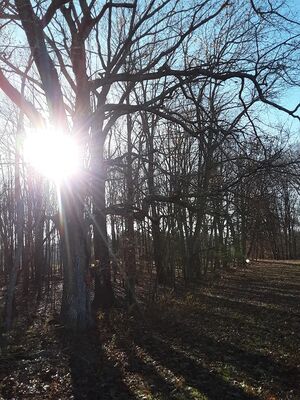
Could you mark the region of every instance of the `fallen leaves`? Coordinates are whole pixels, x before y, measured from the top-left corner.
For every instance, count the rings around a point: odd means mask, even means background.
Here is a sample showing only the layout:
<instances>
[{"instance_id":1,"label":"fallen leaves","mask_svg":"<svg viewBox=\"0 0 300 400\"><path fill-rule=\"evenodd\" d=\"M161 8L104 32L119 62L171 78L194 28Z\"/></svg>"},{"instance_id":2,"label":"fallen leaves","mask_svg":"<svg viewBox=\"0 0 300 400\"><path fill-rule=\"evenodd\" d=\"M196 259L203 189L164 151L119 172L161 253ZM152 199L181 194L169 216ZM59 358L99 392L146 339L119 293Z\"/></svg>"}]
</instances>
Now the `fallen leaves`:
<instances>
[{"instance_id":1,"label":"fallen leaves","mask_svg":"<svg viewBox=\"0 0 300 400\"><path fill-rule=\"evenodd\" d=\"M288 293L300 284L300 274L289 268L284 271L284 279L279 280L283 273L278 266L271 267L257 267L225 276L222 280L192 292L182 292L178 297L170 293L141 316L134 315L129 318L125 311L113 310L109 327L100 319L99 331L86 336L72 337L54 324L34 323L28 329L6 338L5 350L2 349L0 365L0 393L4 399L55 399L69 400L75 397L79 400L117 400L133 398L143 400L200 400L217 399L295 400L300 398L297 375L300 363L299 356L299 321L296 317L298 304L294 293L289 298Z\"/></svg>"}]
</instances>

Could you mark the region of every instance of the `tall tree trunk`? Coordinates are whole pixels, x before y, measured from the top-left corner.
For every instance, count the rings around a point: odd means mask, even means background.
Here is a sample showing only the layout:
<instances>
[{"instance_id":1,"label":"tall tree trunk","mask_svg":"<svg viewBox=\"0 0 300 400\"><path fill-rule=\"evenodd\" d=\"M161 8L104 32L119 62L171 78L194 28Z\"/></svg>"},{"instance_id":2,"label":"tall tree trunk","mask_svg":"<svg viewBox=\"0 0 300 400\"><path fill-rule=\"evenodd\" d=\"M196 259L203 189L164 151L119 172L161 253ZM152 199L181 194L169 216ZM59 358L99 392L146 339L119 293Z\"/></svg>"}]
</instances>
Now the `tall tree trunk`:
<instances>
[{"instance_id":1,"label":"tall tree trunk","mask_svg":"<svg viewBox=\"0 0 300 400\"><path fill-rule=\"evenodd\" d=\"M153 243L153 256L156 273L157 281L159 283L165 283L166 279L161 247L161 237L159 221L159 217L157 207L154 201L152 201L151 204L152 221L151 224L151 231ZM147 141L149 162L148 173L148 187L150 196L155 194L155 189L154 174L155 170L154 165L154 136L156 121L153 116L150 127L146 114L144 114L142 116L143 125L143 129L147 136Z\"/></svg>"},{"instance_id":2,"label":"tall tree trunk","mask_svg":"<svg viewBox=\"0 0 300 400\"><path fill-rule=\"evenodd\" d=\"M22 260L23 242L23 224L24 218L23 201L21 195L20 170L20 156L18 147L18 137L16 141L15 164L15 197L16 207L15 211L16 219L16 233L14 255L9 275L9 279L7 287L6 299L5 312L5 326L6 330L10 329L12 324L15 295L15 291L17 280L18 271L21 267ZM23 115L21 112L18 123L18 130L17 135L19 135L22 127L23 127ZM23 83L22 88L24 92L24 81Z\"/></svg>"},{"instance_id":3,"label":"tall tree trunk","mask_svg":"<svg viewBox=\"0 0 300 400\"><path fill-rule=\"evenodd\" d=\"M35 286L37 290L37 298L40 299L42 290L43 279L44 271L44 263L43 244L44 222L44 214L42 196L42 182L40 181L36 184L38 185L37 192L37 201L35 207L36 207L35 212L35 218L34 223L35 221L34 236L34 258L33 263L34 261L35 282Z\"/></svg>"},{"instance_id":4,"label":"tall tree trunk","mask_svg":"<svg viewBox=\"0 0 300 400\"><path fill-rule=\"evenodd\" d=\"M106 208L105 199L106 168L104 161L104 143L105 139L102 134L101 129L99 132L99 125L93 126L93 143L91 155L92 182L93 204L94 245L95 259L99 261L99 266L97 269L95 276L95 292L93 302L93 308L98 309L101 305L106 311L113 305L114 297L111 281L111 271L107 229L105 206Z\"/></svg>"},{"instance_id":5,"label":"tall tree trunk","mask_svg":"<svg viewBox=\"0 0 300 400\"><path fill-rule=\"evenodd\" d=\"M111 221L110 219L111 227L111 234L112 246L111 250L112 256L111 255L112 261L113 281L116 282L117 276L118 267L117 258L118 243L116 234L115 225L115 218L112 214L111 216Z\"/></svg>"},{"instance_id":6,"label":"tall tree trunk","mask_svg":"<svg viewBox=\"0 0 300 400\"><path fill-rule=\"evenodd\" d=\"M61 224L62 260L63 258L64 278L63 295L61 313L62 320L68 328L75 330L86 330L92 323L90 305L90 296L88 284L88 274L89 262L87 244L87 225L83 217L84 213L84 206L79 186L77 189L74 181L70 186L61 188L61 213L62 217ZM72 185L72 192L70 188Z\"/></svg>"},{"instance_id":7,"label":"tall tree trunk","mask_svg":"<svg viewBox=\"0 0 300 400\"><path fill-rule=\"evenodd\" d=\"M127 117L127 155L126 160L127 164L126 167L125 178L127 190L127 213L125 222L126 226L125 259L125 269L126 277L125 284L126 298L129 305L133 304L135 300L136 267L135 241L134 226L133 210L132 210L134 199L133 177L132 164L132 122L131 117L129 114Z\"/></svg>"}]
</instances>

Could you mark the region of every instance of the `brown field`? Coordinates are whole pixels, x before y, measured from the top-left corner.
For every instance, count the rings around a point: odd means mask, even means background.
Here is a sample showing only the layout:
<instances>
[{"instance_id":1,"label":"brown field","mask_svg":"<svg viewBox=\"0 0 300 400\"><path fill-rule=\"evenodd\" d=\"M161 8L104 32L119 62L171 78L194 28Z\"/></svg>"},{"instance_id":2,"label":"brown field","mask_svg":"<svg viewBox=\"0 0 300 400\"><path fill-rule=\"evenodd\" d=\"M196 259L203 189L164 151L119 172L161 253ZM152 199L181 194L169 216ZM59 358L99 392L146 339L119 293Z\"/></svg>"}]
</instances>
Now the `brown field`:
<instances>
[{"instance_id":1,"label":"brown field","mask_svg":"<svg viewBox=\"0 0 300 400\"><path fill-rule=\"evenodd\" d=\"M147 310L135 310L130 317L123 309L113 311L108 325L100 316L98 330L84 336L71 336L59 324L49 323L41 308L35 322L7 340L0 363L0 392L3 399L105 399L133 399L224 400L228 399L293 400L300 399L299 351L300 347L299 327L300 267L280 262L253 263L246 270L236 270L224 275L215 283L205 284L199 289L182 293L162 296L159 302Z\"/></svg>"}]
</instances>

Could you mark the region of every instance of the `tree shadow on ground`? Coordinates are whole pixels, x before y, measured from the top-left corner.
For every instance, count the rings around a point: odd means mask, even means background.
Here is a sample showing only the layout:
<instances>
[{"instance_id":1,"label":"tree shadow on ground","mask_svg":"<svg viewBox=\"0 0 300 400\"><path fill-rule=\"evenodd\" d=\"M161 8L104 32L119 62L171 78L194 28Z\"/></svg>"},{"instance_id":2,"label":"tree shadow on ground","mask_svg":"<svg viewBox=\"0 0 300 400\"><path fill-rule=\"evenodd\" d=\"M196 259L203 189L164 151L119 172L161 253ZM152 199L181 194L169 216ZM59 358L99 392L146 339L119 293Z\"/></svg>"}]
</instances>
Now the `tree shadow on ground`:
<instances>
[{"instance_id":1,"label":"tree shadow on ground","mask_svg":"<svg viewBox=\"0 0 300 400\"><path fill-rule=\"evenodd\" d=\"M178 377L182 377L187 388L191 388L198 393L198 395L206 396L209 400L232 399L255 400L259 398L256 395L245 392L242 388L235 386L220 375L204 366L201 361L192 355L179 350L174 346L155 335L144 336L143 339L139 333L134 339L136 344L144 349L147 354L164 368L170 371Z\"/></svg>"},{"instance_id":2,"label":"tree shadow on ground","mask_svg":"<svg viewBox=\"0 0 300 400\"><path fill-rule=\"evenodd\" d=\"M63 346L63 352L68 358L71 377L73 400L92 400L134 399L136 398L124 382L120 369L114 366L107 357L103 350L102 344L97 331L92 331L75 335L65 330L59 330L57 331L60 342Z\"/></svg>"},{"instance_id":3,"label":"tree shadow on ground","mask_svg":"<svg viewBox=\"0 0 300 400\"><path fill-rule=\"evenodd\" d=\"M300 398L299 378L300 372L297 366L297 343L299 339L296 334L299 329L298 307L292 297L288 308L285 297L277 298L279 307L270 306L257 300L255 293L247 292L247 298L243 298L243 288L248 289L248 277L235 278L236 297L229 292L225 282L219 282L211 287L207 294L200 289L193 293L191 297L181 298L177 301L161 305L151 313L148 323L148 338L140 339L144 336L135 328L134 340L148 352L155 359L175 372L190 377L186 380L192 385L193 381L192 372L198 375L207 385L198 384L197 388L211 399L224 398L247 398L245 394L236 392L231 394L230 382L234 381L242 383L247 382L256 389L263 388L264 392L277 393L276 398ZM224 395L216 394L218 386L223 387ZM224 369L225 385L219 380ZM206 374L203 364L209 369L209 375ZM215 365L218 375L213 372ZM253 281L254 286L254 281L260 283L259 279ZM250 275L256 271L249 271ZM265 398L263 394L258 397Z\"/></svg>"},{"instance_id":4,"label":"tree shadow on ground","mask_svg":"<svg viewBox=\"0 0 300 400\"><path fill-rule=\"evenodd\" d=\"M135 323L133 328L124 335L120 327L110 328L107 332L111 339L103 346L98 332L91 332L85 335L71 335L63 330L59 330L60 341L64 348L63 352L68 357L73 389L74 400L121 399L139 398L143 395L150 399L178 399L191 400L195 399L222 400L237 398L243 400L259 400L256 395L248 393L205 365L200 359L196 359L195 355L192 351L189 353L179 349L172 345L172 335L166 331L166 338L162 337L157 329L144 330L143 324ZM214 349L210 343L212 352L218 349L218 356L222 350L226 353L226 347ZM129 326L123 326L124 331ZM180 335L184 332L178 331ZM131 381L135 382L132 386ZM195 333L191 332L191 336Z\"/></svg>"},{"instance_id":5,"label":"tree shadow on ground","mask_svg":"<svg viewBox=\"0 0 300 400\"><path fill-rule=\"evenodd\" d=\"M274 305L279 304L285 306L293 306L299 303L300 297L299 291L288 291L286 290L282 292L275 290L277 289L272 290L267 287L260 287L254 286L246 288L241 287L241 288L230 285L224 285L222 288L224 294L228 295L243 299L254 299L257 301L262 301L269 304Z\"/></svg>"},{"instance_id":6,"label":"tree shadow on ground","mask_svg":"<svg viewBox=\"0 0 300 400\"><path fill-rule=\"evenodd\" d=\"M157 326L155 333L152 336L151 341L157 344L152 347L164 348L166 352L169 345L175 344L177 351L181 354L189 354L193 357L197 357L204 359L209 363L221 363L233 367L233 375L241 373L251 381L258 383L260 382L268 385L271 390L273 381L277 385L280 383L281 388L285 391L289 391L294 390L298 387L299 371L295 366L291 366L275 360L270 356L258 352L250 352L232 343L211 337L199 332L200 331L192 326L179 326L174 330L174 324L171 330L167 329L168 323L163 328L161 324ZM176 341L180 336L180 340L176 347ZM234 378L238 379L238 375Z\"/></svg>"},{"instance_id":7,"label":"tree shadow on ground","mask_svg":"<svg viewBox=\"0 0 300 400\"><path fill-rule=\"evenodd\" d=\"M288 313L276 308L268 308L265 303L253 303L243 296L243 287L248 288L248 279L241 276L241 283L236 278L237 298L230 298L228 289L224 284L207 289L197 290L190 298L187 292L179 298L157 304L144 313L138 312L132 316L129 311L112 310L110 325L105 325L103 320L99 320L99 329L75 336L53 321L51 325L40 318L32 326L32 331L20 332L17 340L18 348L8 354L6 370L8 377L3 392L0 386L0 393L7 399L31 399L92 400L142 399L153 400L224 400L293 399L300 398L296 357L291 354L297 343L297 337L285 337L296 330L296 307L287 308ZM287 362L279 357L281 348L288 355ZM13 385L17 382L23 385L19 392ZM290 316L294 320L285 325ZM31 393L34 384L36 391ZM286 335L281 338L282 331Z\"/></svg>"},{"instance_id":8,"label":"tree shadow on ground","mask_svg":"<svg viewBox=\"0 0 300 400\"><path fill-rule=\"evenodd\" d=\"M202 293L197 296L200 303L202 301L215 308L219 307L224 308L230 309L232 311L238 311L244 314L260 315L264 313L268 314L269 313L280 316L286 316L287 310L283 307L276 306L272 304L268 304L264 302L259 302L255 299L237 298L229 297L229 294L208 294Z\"/></svg>"},{"instance_id":9,"label":"tree shadow on ground","mask_svg":"<svg viewBox=\"0 0 300 400\"><path fill-rule=\"evenodd\" d=\"M140 376L143 383L147 382L146 387L149 395L151 392L151 397L144 397L151 399L179 399L183 400L204 399L212 400L229 399L258 400L257 396L246 392L241 388L227 381L220 375L201 364L201 362L181 351L179 351L172 346L170 342L166 342L158 336L157 332L144 330L142 324L134 324L135 328L131 329L129 334L125 336L117 329L113 330L113 334L117 335L115 341L115 361L119 357L122 361L124 370L123 375L129 374L133 378L136 373ZM139 387L137 391L142 392L144 387Z\"/></svg>"},{"instance_id":10,"label":"tree shadow on ground","mask_svg":"<svg viewBox=\"0 0 300 400\"><path fill-rule=\"evenodd\" d=\"M129 342L121 337L116 340L117 349L125 354L127 362L126 371L133 376L137 374L140 378L140 382L138 382L137 393L148 398L147 395L155 399L175 399L179 398L183 400L194 400L195 398L187 389L183 381L177 378L172 371L166 369L150 356L143 348L138 346L131 340Z\"/></svg>"}]
</instances>

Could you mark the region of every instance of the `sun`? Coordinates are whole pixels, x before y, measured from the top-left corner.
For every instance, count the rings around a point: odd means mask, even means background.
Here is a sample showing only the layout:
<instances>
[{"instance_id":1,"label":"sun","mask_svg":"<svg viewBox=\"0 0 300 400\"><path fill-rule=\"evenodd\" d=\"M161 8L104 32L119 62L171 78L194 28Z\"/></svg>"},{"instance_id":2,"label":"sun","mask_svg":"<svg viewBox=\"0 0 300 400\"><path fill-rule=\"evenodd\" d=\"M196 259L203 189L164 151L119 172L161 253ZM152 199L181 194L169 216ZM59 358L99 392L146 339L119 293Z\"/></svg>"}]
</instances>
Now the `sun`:
<instances>
[{"instance_id":1,"label":"sun","mask_svg":"<svg viewBox=\"0 0 300 400\"><path fill-rule=\"evenodd\" d=\"M24 143L24 160L28 163L41 174L45 176L49 179L59 183L75 175L79 171L80 161L78 144L76 142L73 137L53 128L49 128L27 132Z\"/></svg>"}]
</instances>

